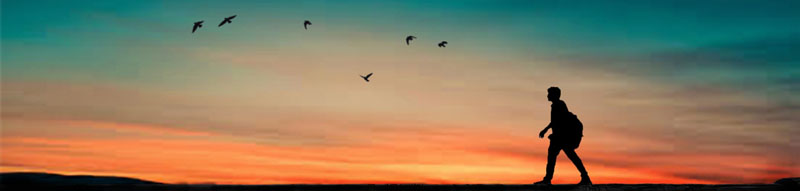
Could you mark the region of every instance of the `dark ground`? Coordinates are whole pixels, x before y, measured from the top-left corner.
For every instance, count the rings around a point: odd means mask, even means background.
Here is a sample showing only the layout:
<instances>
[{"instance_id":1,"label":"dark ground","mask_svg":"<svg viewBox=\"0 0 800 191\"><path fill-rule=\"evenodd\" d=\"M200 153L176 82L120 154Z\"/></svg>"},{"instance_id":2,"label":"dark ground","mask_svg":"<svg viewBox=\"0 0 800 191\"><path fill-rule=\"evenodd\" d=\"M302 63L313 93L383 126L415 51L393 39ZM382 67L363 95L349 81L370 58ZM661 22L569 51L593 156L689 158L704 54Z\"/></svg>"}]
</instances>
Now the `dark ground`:
<instances>
[{"instance_id":1,"label":"dark ground","mask_svg":"<svg viewBox=\"0 0 800 191\"><path fill-rule=\"evenodd\" d=\"M70 176L42 173L0 173L0 190L5 191L28 190L77 191L257 191L265 190L284 191L452 191L537 191L541 190L564 191L572 190L577 191L800 191L800 178L787 178L779 180L774 184L738 184L716 185L688 184L601 184L589 186L565 185L542 186L529 184L523 185L485 184L461 185L394 184L361 184L339 185L314 185L308 184L286 185L204 185L182 184L163 184L157 182L121 177L85 176Z\"/></svg>"},{"instance_id":2,"label":"dark ground","mask_svg":"<svg viewBox=\"0 0 800 191\"><path fill-rule=\"evenodd\" d=\"M580 191L799 191L797 187L775 184L750 184L728 185L679 185L657 184L605 184L589 186L561 185L546 186L524 185L490 185L486 184L474 185L416 185L412 184L354 185L238 185L182 185L162 184L160 185L44 185L6 185L0 186L0 190L8 191L15 190L42 190L65 191L185 191L249 191L264 190L287 191L407 191L524 191L552 190L559 191L575 190Z\"/></svg>"}]
</instances>

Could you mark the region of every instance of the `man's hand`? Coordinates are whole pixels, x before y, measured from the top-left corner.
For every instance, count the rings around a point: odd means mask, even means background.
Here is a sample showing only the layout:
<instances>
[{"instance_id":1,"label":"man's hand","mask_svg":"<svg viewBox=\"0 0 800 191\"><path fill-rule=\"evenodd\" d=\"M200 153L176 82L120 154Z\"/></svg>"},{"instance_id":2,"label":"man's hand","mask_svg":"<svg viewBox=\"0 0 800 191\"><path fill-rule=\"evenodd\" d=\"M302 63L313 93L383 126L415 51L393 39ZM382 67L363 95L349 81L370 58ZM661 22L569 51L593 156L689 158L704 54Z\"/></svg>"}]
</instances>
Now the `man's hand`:
<instances>
[{"instance_id":1,"label":"man's hand","mask_svg":"<svg viewBox=\"0 0 800 191\"><path fill-rule=\"evenodd\" d=\"M540 138L543 138L546 133L548 129L546 128L542 130L539 135Z\"/></svg>"}]
</instances>

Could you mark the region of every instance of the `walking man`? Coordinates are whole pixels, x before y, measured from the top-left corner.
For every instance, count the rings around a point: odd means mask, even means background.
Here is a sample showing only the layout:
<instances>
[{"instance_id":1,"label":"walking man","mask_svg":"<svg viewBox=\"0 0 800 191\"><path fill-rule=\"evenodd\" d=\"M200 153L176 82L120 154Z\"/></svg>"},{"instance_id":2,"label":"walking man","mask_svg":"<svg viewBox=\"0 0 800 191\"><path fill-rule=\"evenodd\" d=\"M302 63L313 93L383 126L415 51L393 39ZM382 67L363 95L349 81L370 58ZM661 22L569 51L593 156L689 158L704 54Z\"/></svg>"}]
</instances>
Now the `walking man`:
<instances>
[{"instance_id":1,"label":"walking man","mask_svg":"<svg viewBox=\"0 0 800 191\"><path fill-rule=\"evenodd\" d=\"M578 147L582 138L582 125L576 116L569 111L564 101L560 100L561 90L557 87L549 87L547 97L551 103L551 123L544 129L540 133L538 137L543 138L547 131L552 128L552 133L548 137L550 140L547 159L546 174L542 181L533 183L537 185L550 185L552 179L557 157L562 149L566 155L574 164L581 174L581 181L577 184L582 185L591 185L592 183L584 166L581 160L575 151Z\"/></svg>"}]
</instances>

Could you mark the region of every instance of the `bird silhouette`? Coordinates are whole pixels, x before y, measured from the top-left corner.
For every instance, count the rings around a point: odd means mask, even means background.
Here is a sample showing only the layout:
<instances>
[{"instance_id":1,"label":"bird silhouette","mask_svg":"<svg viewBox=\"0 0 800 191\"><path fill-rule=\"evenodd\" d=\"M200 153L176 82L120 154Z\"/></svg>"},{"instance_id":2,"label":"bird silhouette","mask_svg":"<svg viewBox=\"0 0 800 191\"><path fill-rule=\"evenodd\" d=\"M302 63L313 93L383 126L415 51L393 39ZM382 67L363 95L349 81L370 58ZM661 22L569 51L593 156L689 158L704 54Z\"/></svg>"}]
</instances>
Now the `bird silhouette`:
<instances>
[{"instance_id":1,"label":"bird silhouette","mask_svg":"<svg viewBox=\"0 0 800 191\"><path fill-rule=\"evenodd\" d=\"M232 23L232 21L231 20L235 18L238 15L234 15L229 17L224 18L224 20L217 26L219 27L223 26L226 23Z\"/></svg>"},{"instance_id":2,"label":"bird silhouette","mask_svg":"<svg viewBox=\"0 0 800 191\"><path fill-rule=\"evenodd\" d=\"M415 39L418 37L412 36L408 36L407 35L406 40L407 45L410 45L410 41Z\"/></svg>"},{"instance_id":3,"label":"bird silhouette","mask_svg":"<svg viewBox=\"0 0 800 191\"><path fill-rule=\"evenodd\" d=\"M202 23L205 21L200 20L202 21L195 22L192 30L192 33L194 33L197 29L202 27Z\"/></svg>"},{"instance_id":4,"label":"bird silhouette","mask_svg":"<svg viewBox=\"0 0 800 191\"><path fill-rule=\"evenodd\" d=\"M439 47L446 47L446 46L448 42L447 41L443 41L439 43L438 46Z\"/></svg>"},{"instance_id":5,"label":"bird silhouette","mask_svg":"<svg viewBox=\"0 0 800 191\"><path fill-rule=\"evenodd\" d=\"M309 25L313 25L312 24L309 20L305 20L304 22L304 26L305 30L307 30L307 26Z\"/></svg>"},{"instance_id":6,"label":"bird silhouette","mask_svg":"<svg viewBox=\"0 0 800 191\"><path fill-rule=\"evenodd\" d=\"M373 75L373 73L369 73L369 74L365 76L361 75L361 79L362 78L367 82L369 82L369 78Z\"/></svg>"}]
</instances>

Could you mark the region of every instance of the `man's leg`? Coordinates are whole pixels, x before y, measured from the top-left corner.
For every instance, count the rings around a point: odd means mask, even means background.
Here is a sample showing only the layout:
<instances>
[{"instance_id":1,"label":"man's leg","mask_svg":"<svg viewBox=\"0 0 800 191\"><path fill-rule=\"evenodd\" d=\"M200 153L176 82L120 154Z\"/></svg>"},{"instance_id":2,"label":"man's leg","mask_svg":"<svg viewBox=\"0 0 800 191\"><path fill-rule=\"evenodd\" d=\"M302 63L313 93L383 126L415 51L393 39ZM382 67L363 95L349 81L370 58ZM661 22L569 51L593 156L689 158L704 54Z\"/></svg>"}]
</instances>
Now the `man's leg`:
<instances>
[{"instance_id":1,"label":"man's leg","mask_svg":"<svg viewBox=\"0 0 800 191\"><path fill-rule=\"evenodd\" d=\"M546 170L546 174L543 180L548 182L549 183L551 179L552 180L557 157L560 152L561 148L562 147L558 144L554 144L554 143L551 139L550 145L548 149L547 163Z\"/></svg>"},{"instance_id":2,"label":"man's leg","mask_svg":"<svg viewBox=\"0 0 800 191\"><path fill-rule=\"evenodd\" d=\"M582 179L580 184L591 184L591 182L589 178L588 173L585 168L581 160L577 154L576 153L574 149L564 149L564 152L567 156L573 163L579 171L581 174Z\"/></svg>"}]
</instances>

